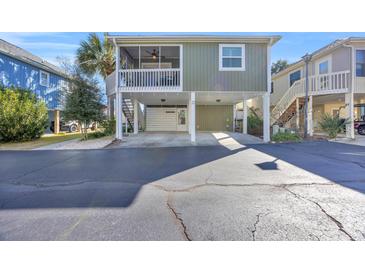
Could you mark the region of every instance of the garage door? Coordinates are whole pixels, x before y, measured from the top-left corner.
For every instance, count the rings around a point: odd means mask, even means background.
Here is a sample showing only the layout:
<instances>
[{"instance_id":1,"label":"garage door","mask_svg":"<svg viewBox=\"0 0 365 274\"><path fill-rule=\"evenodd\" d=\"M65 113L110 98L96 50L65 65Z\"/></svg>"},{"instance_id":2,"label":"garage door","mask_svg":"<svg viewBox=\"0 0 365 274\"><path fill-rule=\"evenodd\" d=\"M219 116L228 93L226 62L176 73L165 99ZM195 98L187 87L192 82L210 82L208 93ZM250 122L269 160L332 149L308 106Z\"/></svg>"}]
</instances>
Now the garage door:
<instances>
[{"instance_id":1,"label":"garage door","mask_svg":"<svg viewBox=\"0 0 365 274\"><path fill-rule=\"evenodd\" d=\"M207 106L198 105L196 111L196 122L197 130L204 131L232 131L233 127L233 105L205 105Z\"/></svg>"},{"instance_id":2,"label":"garage door","mask_svg":"<svg viewBox=\"0 0 365 274\"><path fill-rule=\"evenodd\" d=\"M176 131L177 129L177 123L176 108L159 108L147 107L146 110L146 131Z\"/></svg>"}]
</instances>

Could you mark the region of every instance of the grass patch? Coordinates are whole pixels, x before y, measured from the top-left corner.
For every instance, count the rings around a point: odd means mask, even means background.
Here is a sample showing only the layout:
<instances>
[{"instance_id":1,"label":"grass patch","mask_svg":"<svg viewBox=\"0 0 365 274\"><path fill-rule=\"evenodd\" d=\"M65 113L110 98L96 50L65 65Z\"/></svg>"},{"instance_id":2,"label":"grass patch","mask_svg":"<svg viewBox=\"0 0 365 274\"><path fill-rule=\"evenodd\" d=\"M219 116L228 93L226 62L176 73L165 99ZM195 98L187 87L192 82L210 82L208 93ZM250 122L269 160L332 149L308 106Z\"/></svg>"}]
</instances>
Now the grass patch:
<instances>
[{"instance_id":1,"label":"grass patch","mask_svg":"<svg viewBox=\"0 0 365 274\"><path fill-rule=\"evenodd\" d=\"M0 142L0 150L23 150L32 149L52 144L70 140L83 137L81 133L59 133L61 134L53 135L46 135L41 137L41 138L30 141L20 142L8 142L6 143Z\"/></svg>"},{"instance_id":2,"label":"grass patch","mask_svg":"<svg viewBox=\"0 0 365 274\"><path fill-rule=\"evenodd\" d=\"M279 142L295 141L296 142L301 140L300 136L295 133L285 132L280 132L272 136L272 141Z\"/></svg>"}]
</instances>

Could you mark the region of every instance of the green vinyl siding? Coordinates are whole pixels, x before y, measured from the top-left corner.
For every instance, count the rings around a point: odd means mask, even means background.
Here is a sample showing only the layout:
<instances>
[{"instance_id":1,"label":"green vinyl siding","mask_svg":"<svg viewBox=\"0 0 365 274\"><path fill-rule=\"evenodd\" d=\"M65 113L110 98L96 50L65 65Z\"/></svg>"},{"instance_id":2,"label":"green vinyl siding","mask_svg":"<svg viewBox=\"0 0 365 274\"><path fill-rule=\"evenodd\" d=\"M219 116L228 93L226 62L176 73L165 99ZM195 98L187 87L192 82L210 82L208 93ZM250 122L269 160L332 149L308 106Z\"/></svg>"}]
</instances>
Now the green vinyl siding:
<instances>
[{"instance_id":1,"label":"green vinyl siding","mask_svg":"<svg viewBox=\"0 0 365 274\"><path fill-rule=\"evenodd\" d=\"M219 71L219 44L233 44L230 42L183 42L181 43L177 42L173 43L165 42L161 43L155 42L140 42L135 45L152 44L161 44L166 45L170 44L183 46L183 91L266 91L267 79L267 45L255 43L234 43L237 44L245 44L245 71Z\"/></svg>"},{"instance_id":2,"label":"green vinyl siding","mask_svg":"<svg viewBox=\"0 0 365 274\"><path fill-rule=\"evenodd\" d=\"M197 130L202 131L233 131L233 105L197 105L196 108L196 126Z\"/></svg>"},{"instance_id":3,"label":"green vinyl siding","mask_svg":"<svg viewBox=\"0 0 365 274\"><path fill-rule=\"evenodd\" d=\"M265 91L267 82L267 67L266 62L267 48L267 44L259 44L245 43L246 71L219 71L219 43L199 43L183 43L183 87L184 91Z\"/></svg>"}]
</instances>

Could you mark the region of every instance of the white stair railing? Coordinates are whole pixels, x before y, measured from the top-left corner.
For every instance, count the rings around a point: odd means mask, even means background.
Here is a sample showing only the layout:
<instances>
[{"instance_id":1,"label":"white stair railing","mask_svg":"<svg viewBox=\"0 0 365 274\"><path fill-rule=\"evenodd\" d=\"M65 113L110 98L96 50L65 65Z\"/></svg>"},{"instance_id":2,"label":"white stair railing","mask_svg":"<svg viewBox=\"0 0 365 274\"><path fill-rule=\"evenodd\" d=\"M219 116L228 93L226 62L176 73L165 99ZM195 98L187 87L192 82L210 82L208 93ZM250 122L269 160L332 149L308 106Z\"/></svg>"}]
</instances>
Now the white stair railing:
<instances>
[{"instance_id":1,"label":"white stair railing","mask_svg":"<svg viewBox=\"0 0 365 274\"><path fill-rule=\"evenodd\" d=\"M303 97L305 92L304 89L304 79L301 79L295 82L294 82L292 86L287 90L271 112L271 125L273 125L281 116L287 109L295 100L298 97Z\"/></svg>"}]
</instances>

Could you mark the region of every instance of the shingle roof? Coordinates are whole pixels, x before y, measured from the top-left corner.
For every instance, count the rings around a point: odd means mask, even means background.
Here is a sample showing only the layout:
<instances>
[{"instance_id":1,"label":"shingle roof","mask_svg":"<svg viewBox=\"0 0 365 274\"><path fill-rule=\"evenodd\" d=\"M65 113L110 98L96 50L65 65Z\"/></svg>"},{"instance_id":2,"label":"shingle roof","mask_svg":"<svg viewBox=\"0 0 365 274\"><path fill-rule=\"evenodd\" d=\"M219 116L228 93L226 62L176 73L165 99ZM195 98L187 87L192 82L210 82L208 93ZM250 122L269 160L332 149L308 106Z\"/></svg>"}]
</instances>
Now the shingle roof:
<instances>
[{"instance_id":1,"label":"shingle roof","mask_svg":"<svg viewBox=\"0 0 365 274\"><path fill-rule=\"evenodd\" d=\"M12 57L21 61L25 62L52 73L65 77L67 77L67 73L65 71L58 67L27 51L19 47L4 40L0 39L0 52L1 52Z\"/></svg>"}]
</instances>

